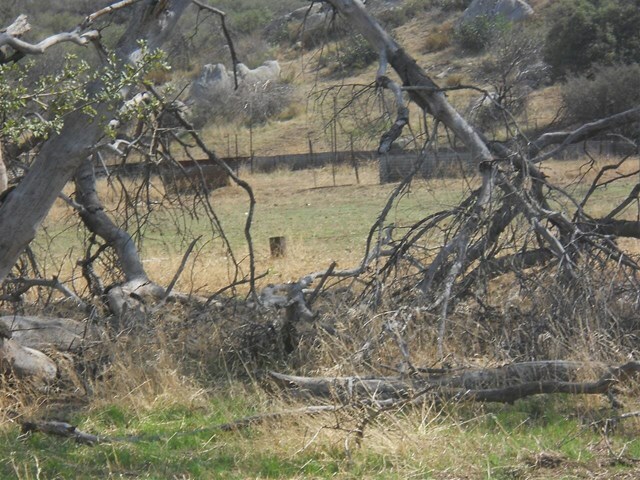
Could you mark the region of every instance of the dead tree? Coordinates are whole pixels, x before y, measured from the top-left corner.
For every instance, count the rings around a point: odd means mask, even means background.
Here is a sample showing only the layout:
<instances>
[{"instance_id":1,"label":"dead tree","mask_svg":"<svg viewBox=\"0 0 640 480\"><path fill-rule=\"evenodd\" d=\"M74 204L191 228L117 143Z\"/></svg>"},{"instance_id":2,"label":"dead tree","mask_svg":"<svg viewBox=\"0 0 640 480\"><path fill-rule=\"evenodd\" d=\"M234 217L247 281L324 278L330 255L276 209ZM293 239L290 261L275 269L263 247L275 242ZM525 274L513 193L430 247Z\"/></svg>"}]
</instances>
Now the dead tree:
<instances>
[{"instance_id":1,"label":"dead tree","mask_svg":"<svg viewBox=\"0 0 640 480\"><path fill-rule=\"evenodd\" d=\"M408 119L401 90L429 117L469 150L479 178L469 195L455 208L426 218L407 229L402 237L394 239L385 251L385 260L379 255L375 261L383 264L373 273L366 271L375 237L384 225L384 211L370 232L367 251L360 268L346 272L333 271L330 276L357 276L370 279L361 299L369 298L372 306L384 301L387 308L414 305L420 310L437 316L437 344L440 357L444 356L449 317L459 303L471 298L483 309L492 303L486 296L488 281L511 272L520 282L542 297L544 289L553 298L545 299L565 334L574 328L563 316L590 308L619 323L613 309L604 306L622 298L637 304L640 292L636 278L638 265L633 257L618 246L616 238L639 238L640 221L617 217L637 200L639 189L632 184L628 197L603 218L595 218L587 213L586 207L593 198L593 193L615 182L622 182L638 175L637 171L608 178L605 173L616 168L608 166L598 173L589 190L581 199L549 181L538 165L573 143L581 142L621 125L639 120L640 109L636 108L566 132L549 132L534 140L516 134L509 142L493 141L475 128L452 107L445 95L446 89L440 88L417 63L370 15L360 0L325 0L359 32L380 55L375 84L393 91L398 103L398 117L392 129L382 135L381 151L386 150L401 133ZM603 278L616 284L607 292L601 289ZM392 67L399 80L393 80L387 76L388 65ZM386 290L381 300L380 285ZM505 120L514 122L507 113ZM437 131L431 138L437 141Z\"/></svg>"}]
</instances>

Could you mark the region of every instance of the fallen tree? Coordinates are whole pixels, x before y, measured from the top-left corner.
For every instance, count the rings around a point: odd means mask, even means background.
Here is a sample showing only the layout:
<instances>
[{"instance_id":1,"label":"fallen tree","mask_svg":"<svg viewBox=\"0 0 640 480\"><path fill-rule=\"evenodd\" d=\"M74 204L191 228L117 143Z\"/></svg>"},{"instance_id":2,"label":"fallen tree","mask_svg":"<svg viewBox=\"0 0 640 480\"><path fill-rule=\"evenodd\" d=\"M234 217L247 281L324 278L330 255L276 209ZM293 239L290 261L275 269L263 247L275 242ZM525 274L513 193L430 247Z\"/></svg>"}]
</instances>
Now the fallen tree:
<instances>
[{"instance_id":1,"label":"fallen tree","mask_svg":"<svg viewBox=\"0 0 640 480\"><path fill-rule=\"evenodd\" d=\"M347 333L356 367L372 366L372 352L390 338L396 342L406 376L378 378L309 378L272 374L279 382L319 397L380 404L416 398L510 402L529 395L557 392L595 394L608 393L627 375L637 371L634 362L617 368L601 367L598 377L582 382L578 373L588 367L566 362L519 364L513 367L460 374L448 372L422 377L412 362L408 328L422 321L424 330L436 331L437 363L446 359L450 320L459 305L474 309L485 317L501 318L491 298L491 280L511 274L529 301L513 307L511 323L495 327L508 331L523 315L540 321L544 333L570 339L578 330L619 336L621 342L634 338L625 334L636 327L618 308L623 301L638 305L637 261L616 242L621 237L638 238L638 219L622 218L637 199L640 190L633 185L625 199L601 218L587 213L595 193L634 177L638 170L617 174L610 164L596 173L590 187L580 198L547 179L538 164L567 146L638 118L637 108L566 132L549 132L533 140L520 135L501 142L489 139L450 105L445 93L398 43L390 37L357 0L331 0L327 1L357 29L380 54L380 63L373 87L392 91L397 117L392 127L381 134L380 151L385 153L399 137L410 119L405 95L433 122L423 151L435 150L446 133L464 143L471 151L478 172L460 203L398 230L387 224L387 215L411 183L411 175L398 185L370 231L362 261L354 268L339 271L335 266L307 275L292 284L269 286L258 293L250 230L255 200L250 187L226 165L219 166L248 193L249 207L244 233L249 249L249 275L245 275L231 254L235 269L232 283L219 294L248 282L252 300L243 304L257 317L272 308L279 309L271 329L277 332L286 358L297 353L304 335L297 330L300 323L316 321L323 294L352 280L350 305L368 322L373 316L382 318L379 332L369 328L364 335ZM173 113L186 136L179 137L170 131L164 138L157 114L150 114L137 124L134 134L113 141L102 138L104 125L89 121L89 115L79 110L70 115L59 133L42 142L38 156L21 181L4 196L0 209L0 228L13 232L15 222L21 223L14 239L4 236L0 242L0 277L6 277L64 184L73 177L76 188L75 199L67 199L92 234L81 266L91 296L106 302L115 316L128 318L119 327L139 326L168 298L191 300L172 291L190 248L168 289L157 285L148 277L137 249L136 236L111 219L97 194L96 171L102 148L117 152L124 163L132 151L159 162L174 162L167 140L174 140L187 158L194 159L193 146L184 141L187 136L212 163L219 160L177 108ZM160 42L171 26L153 21L165 15L176 21L184 2L163 2L177 10L156 10L155 2L143 2L144 8L121 41L120 63L130 60L135 39L141 32ZM143 204L149 211L157 207L146 188L141 187L131 194L125 190L124 206L131 209L122 224L133 218L140 225L147 220L136 208ZM169 112L171 105L148 84L148 91L132 103ZM214 228L229 246L208 198L205 181L203 189L193 188ZM106 286L93 267L108 251L113 253L110 284ZM7 280L17 283L16 298L28 288L43 286L25 276ZM87 307L91 304L52 280L48 285ZM97 104L98 112L115 118L121 110L108 107L106 100ZM538 358L537 352L527 344L513 357ZM570 321L586 311L584 323ZM529 342L544 337L532 331ZM487 341L493 341L495 331L488 330ZM50 185L44 197L40 196L44 184ZM391 79L390 65L400 80ZM222 296L214 294L200 305Z\"/></svg>"},{"instance_id":2,"label":"fallen tree","mask_svg":"<svg viewBox=\"0 0 640 480\"><path fill-rule=\"evenodd\" d=\"M361 403L381 406L398 401L427 402L468 401L510 403L532 395L561 393L574 394L613 394L617 386L633 380L640 370L640 362L629 362L617 367L612 367L601 364L563 361L539 361L512 364L497 368L475 369L429 374L417 373L409 377L302 377L270 372L270 376L277 385L296 396L319 398L344 404Z\"/></svg>"},{"instance_id":3,"label":"fallen tree","mask_svg":"<svg viewBox=\"0 0 640 480\"><path fill-rule=\"evenodd\" d=\"M411 184L412 174L399 185L370 231L365 254L360 268L320 272L312 278L330 277L329 286L348 278L357 278L366 285L357 299L376 311L381 304L396 312L411 307L437 318L437 348L439 358L445 358L450 317L459 305L472 306L484 314L496 311L489 293L493 279L513 274L517 278L521 293L529 299L530 311L522 314L545 319L559 337L570 337L577 330L566 320L579 315L607 319L615 329L622 324L632 325L614 305L626 300L637 305L639 288L637 277L639 267L635 257L620 247L618 238L637 238L640 223L629 210L638 197L638 188L631 179L639 173L634 167L624 172L617 171L631 156L598 168L595 161L590 162L594 178L586 193L576 194L550 180L540 169L540 164L576 142L581 142L626 123L638 121L638 107L565 132L546 132L537 138L528 138L508 111L504 113L506 132L516 132L505 141L490 140L455 110L446 97L447 88L439 87L410 55L374 19L359 0L326 0L379 54L379 67L372 88L392 90L398 111L396 122L381 138L380 151L385 152L400 135L409 117L400 90L433 122L416 164L430 151L437 156L438 144L445 135L465 145L477 167L477 176L472 180L466 197L453 208L435 213L404 229L398 238L386 234L387 213ZM595 206L596 193L615 185L629 190L628 196L601 219L589 213L589 208ZM297 285L311 293L308 277L303 277ZM388 67L393 67L401 85L387 76ZM613 279L611 288L603 291L602 279Z\"/></svg>"}]
</instances>

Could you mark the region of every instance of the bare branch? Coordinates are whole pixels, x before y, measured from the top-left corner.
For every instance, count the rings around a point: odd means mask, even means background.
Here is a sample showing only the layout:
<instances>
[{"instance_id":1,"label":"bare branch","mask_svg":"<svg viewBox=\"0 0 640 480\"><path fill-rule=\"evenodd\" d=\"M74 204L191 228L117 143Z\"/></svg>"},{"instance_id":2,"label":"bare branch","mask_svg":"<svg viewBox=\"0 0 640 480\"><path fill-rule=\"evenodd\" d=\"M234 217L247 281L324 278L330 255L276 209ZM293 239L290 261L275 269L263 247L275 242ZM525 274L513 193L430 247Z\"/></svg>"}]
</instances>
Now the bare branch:
<instances>
[{"instance_id":1,"label":"bare branch","mask_svg":"<svg viewBox=\"0 0 640 480\"><path fill-rule=\"evenodd\" d=\"M97 30L92 30L81 34L77 32L65 32L53 35L43 40L36 44L31 44L25 41L19 39L5 32L0 34L0 47L6 45L10 46L17 52L23 55L36 55L43 54L49 48L60 43L71 42L83 46L85 46L92 41L98 39L100 35ZM3 62L7 62L6 58Z\"/></svg>"},{"instance_id":2,"label":"bare branch","mask_svg":"<svg viewBox=\"0 0 640 480\"><path fill-rule=\"evenodd\" d=\"M19 300L20 296L22 295L32 288L39 287L45 287L60 291L62 293L68 298L74 301L82 309L86 308L86 303L67 287L56 277L49 279L27 278L11 278L4 281L8 284L12 284L16 285L16 291L0 296L0 300L15 301Z\"/></svg>"},{"instance_id":3,"label":"bare branch","mask_svg":"<svg viewBox=\"0 0 640 480\"><path fill-rule=\"evenodd\" d=\"M378 148L378 153L387 153L390 149L393 143L401 134L403 129L409 123L409 111L404 102L402 91L399 85L385 76L380 76L375 80L378 86L391 90L395 96L397 108L397 115L396 120L392 126L381 138L380 144Z\"/></svg>"},{"instance_id":4,"label":"bare branch","mask_svg":"<svg viewBox=\"0 0 640 480\"><path fill-rule=\"evenodd\" d=\"M239 87L238 80L237 64L239 63L235 49L234 44L232 40L226 24L226 13L214 7L212 7L197 0L190 0L200 8L211 12L219 16L220 18L223 33L227 42L232 60L234 77L234 85L236 90Z\"/></svg>"},{"instance_id":5,"label":"bare branch","mask_svg":"<svg viewBox=\"0 0 640 480\"><path fill-rule=\"evenodd\" d=\"M166 289L164 296L164 300L169 297L176 283L185 267L187 261L196 244L201 238L201 236L198 236L191 242L184 254L180 264L174 276Z\"/></svg>"},{"instance_id":6,"label":"bare branch","mask_svg":"<svg viewBox=\"0 0 640 480\"><path fill-rule=\"evenodd\" d=\"M134 4L141 0L121 0L123 1L116 2L97 11L87 16L80 26L81 29L87 28L90 25L97 19L103 15L110 14L118 10L125 8Z\"/></svg>"},{"instance_id":7,"label":"bare branch","mask_svg":"<svg viewBox=\"0 0 640 480\"><path fill-rule=\"evenodd\" d=\"M550 152L531 159L531 163L537 163L553 157L563 150L569 145L586 140L604 131L608 130L634 122L640 121L640 106L621 113L617 114L586 124L571 132L559 132L547 133L543 135L529 146L529 150L532 157L537 154L549 145L560 144L559 146Z\"/></svg>"}]
</instances>

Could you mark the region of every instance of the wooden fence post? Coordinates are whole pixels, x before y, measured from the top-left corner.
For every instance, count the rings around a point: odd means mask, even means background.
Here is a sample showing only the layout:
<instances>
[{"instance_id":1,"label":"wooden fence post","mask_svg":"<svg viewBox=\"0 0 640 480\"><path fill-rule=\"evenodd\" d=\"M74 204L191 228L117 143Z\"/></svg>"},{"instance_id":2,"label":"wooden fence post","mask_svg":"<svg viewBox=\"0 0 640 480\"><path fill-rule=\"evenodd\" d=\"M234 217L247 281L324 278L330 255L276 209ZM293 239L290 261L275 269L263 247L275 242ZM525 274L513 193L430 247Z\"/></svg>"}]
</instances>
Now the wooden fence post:
<instances>
[{"instance_id":1,"label":"wooden fence post","mask_svg":"<svg viewBox=\"0 0 640 480\"><path fill-rule=\"evenodd\" d=\"M274 237L270 237L269 240L271 256L274 257L284 257L286 254L286 237L282 236L276 236Z\"/></svg>"},{"instance_id":2,"label":"wooden fence post","mask_svg":"<svg viewBox=\"0 0 640 480\"><path fill-rule=\"evenodd\" d=\"M358 161L354 154L353 137L353 133L351 133L350 136L350 145L351 161L355 171L356 181L357 185L361 184L360 183L358 164Z\"/></svg>"}]
</instances>

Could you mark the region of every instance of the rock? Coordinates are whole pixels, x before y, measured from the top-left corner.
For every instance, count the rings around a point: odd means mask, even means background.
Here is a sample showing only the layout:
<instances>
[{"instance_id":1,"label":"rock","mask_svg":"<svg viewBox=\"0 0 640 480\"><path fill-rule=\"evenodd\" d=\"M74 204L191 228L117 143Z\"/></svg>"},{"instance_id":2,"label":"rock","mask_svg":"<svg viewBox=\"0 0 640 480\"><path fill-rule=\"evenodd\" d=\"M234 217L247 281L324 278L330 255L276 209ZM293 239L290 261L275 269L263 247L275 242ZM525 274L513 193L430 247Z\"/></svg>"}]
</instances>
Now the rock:
<instances>
[{"instance_id":1,"label":"rock","mask_svg":"<svg viewBox=\"0 0 640 480\"><path fill-rule=\"evenodd\" d=\"M305 47L309 47L314 45L324 37L325 29L329 23L333 14L331 7L328 5L316 2L311 7L307 6L299 8L273 21L265 30L266 37L274 41L278 41L278 39L287 38L294 44L298 42Z\"/></svg>"},{"instance_id":2,"label":"rock","mask_svg":"<svg viewBox=\"0 0 640 480\"><path fill-rule=\"evenodd\" d=\"M189 97L195 100L205 99L212 95L213 92L221 92L232 89L233 84L233 74L230 76L223 64L208 64L203 66L200 76L192 83Z\"/></svg>"},{"instance_id":3,"label":"rock","mask_svg":"<svg viewBox=\"0 0 640 480\"><path fill-rule=\"evenodd\" d=\"M13 374L20 379L27 379L38 382L50 383L56 379L57 373L57 369L56 365L50 358L40 351L27 347L21 345L13 339L2 339L0 342L0 369L5 373Z\"/></svg>"},{"instance_id":4,"label":"rock","mask_svg":"<svg viewBox=\"0 0 640 480\"><path fill-rule=\"evenodd\" d=\"M101 331L96 326L89 326L85 323L66 318L45 318L29 316L2 316L0 320L0 329L11 332L11 339L24 347L39 350L52 347L61 351L73 351L78 349L87 342L101 340Z\"/></svg>"},{"instance_id":5,"label":"rock","mask_svg":"<svg viewBox=\"0 0 640 480\"><path fill-rule=\"evenodd\" d=\"M261 86L265 85L270 82L279 80L281 69L278 61L274 60L269 61L266 61L260 66L254 69L250 69L241 63L236 66L240 83L250 87Z\"/></svg>"},{"instance_id":6,"label":"rock","mask_svg":"<svg viewBox=\"0 0 640 480\"><path fill-rule=\"evenodd\" d=\"M203 66L201 74L193 83L190 92L190 101L205 101L210 100L221 94L232 91L235 85L232 71L227 71L226 67L222 64L211 65L211 63ZM262 86L271 81L278 81L281 69L277 60L270 60L263 63L264 64L252 70L242 63L237 63L236 68L239 85L242 86L254 87L258 85Z\"/></svg>"},{"instance_id":7,"label":"rock","mask_svg":"<svg viewBox=\"0 0 640 480\"><path fill-rule=\"evenodd\" d=\"M532 8L523 0L474 0L464 12L461 19L461 23L465 23L481 16L492 17L501 16L510 21L519 21L531 16L534 12Z\"/></svg>"}]
</instances>

